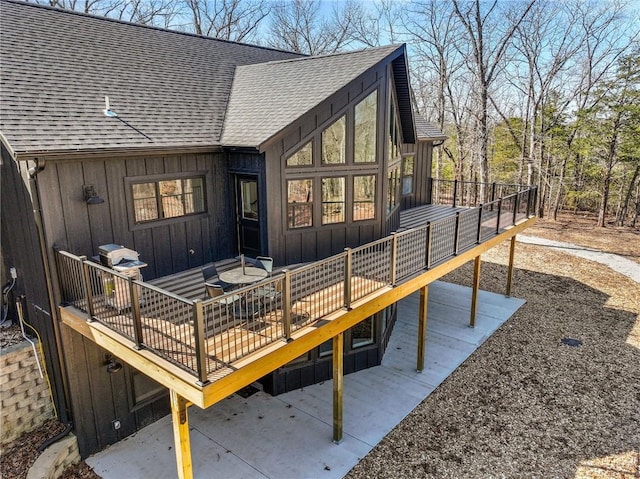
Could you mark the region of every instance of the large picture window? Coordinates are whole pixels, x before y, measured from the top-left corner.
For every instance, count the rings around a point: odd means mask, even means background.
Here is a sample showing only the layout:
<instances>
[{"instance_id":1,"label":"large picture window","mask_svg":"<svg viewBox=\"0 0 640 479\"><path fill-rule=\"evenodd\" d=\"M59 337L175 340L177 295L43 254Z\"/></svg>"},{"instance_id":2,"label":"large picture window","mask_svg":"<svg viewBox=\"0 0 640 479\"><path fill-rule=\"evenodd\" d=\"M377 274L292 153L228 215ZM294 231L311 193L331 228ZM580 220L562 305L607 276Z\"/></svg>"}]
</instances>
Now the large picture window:
<instances>
[{"instance_id":1,"label":"large picture window","mask_svg":"<svg viewBox=\"0 0 640 479\"><path fill-rule=\"evenodd\" d=\"M132 184L134 219L135 223L140 223L157 220L185 216L205 212L204 177L191 177L193 178L170 179L137 183Z\"/></svg>"},{"instance_id":2,"label":"large picture window","mask_svg":"<svg viewBox=\"0 0 640 479\"><path fill-rule=\"evenodd\" d=\"M377 91L374 91L363 100L355 106L354 145L354 163L371 163L376 162L376 135L377 113Z\"/></svg>"},{"instance_id":3,"label":"large picture window","mask_svg":"<svg viewBox=\"0 0 640 479\"><path fill-rule=\"evenodd\" d=\"M287 180L287 223L289 228L295 228L308 227L313 225L313 179Z\"/></svg>"},{"instance_id":4,"label":"large picture window","mask_svg":"<svg viewBox=\"0 0 640 479\"><path fill-rule=\"evenodd\" d=\"M356 221L376 218L375 217L375 195L376 197L375 175L365 175L361 176L354 176L353 181L353 220Z\"/></svg>"},{"instance_id":5,"label":"large picture window","mask_svg":"<svg viewBox=\"0 0 640 479\"><path fill-rule=\"evenodd\" d=\"M321 136L322 152L322 164L344 164L346 161L346 119L344 115L323 131Z\"/></svg>"},{"instance_id":6,"label":"large picture window","mask_svg":"<svg viewBox=\"0 0 640 479\"><path fill-rule=\"evenodd\" d=\"M345 177L332 177L330 178L322 178L322 224L340 223L345 221Z\"/></svg>"}]
</instances>

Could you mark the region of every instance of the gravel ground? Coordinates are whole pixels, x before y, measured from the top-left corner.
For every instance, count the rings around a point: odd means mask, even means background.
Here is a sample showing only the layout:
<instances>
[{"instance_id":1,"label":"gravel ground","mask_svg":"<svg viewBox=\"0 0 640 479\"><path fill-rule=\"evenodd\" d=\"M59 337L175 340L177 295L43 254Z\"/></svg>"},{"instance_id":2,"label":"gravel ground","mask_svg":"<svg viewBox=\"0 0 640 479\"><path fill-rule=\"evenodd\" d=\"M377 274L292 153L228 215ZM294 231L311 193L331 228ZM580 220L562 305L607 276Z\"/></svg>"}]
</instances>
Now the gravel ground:
<instances>
[{"instance_id":1,"label":"gravel ground","mask_svg":"<svg viewBox=\"0 0 640 479\"><path fill-rule=\"evenodd\" d=\"M640 478L640 285L603 265L544 247L517 243L514 295L528 302L433 393L387 436L346 476L350 479L399 477L404 478ZM640 255L640 237L637 231L598 230L580 225L580 244L623 255L637 262ZM480 288L500 293L504 292L508 254L508 243L484 254ZM527 235L563 240L560 225L542 222L539 226L527 230ZM473 274L471 263L448 275L444 280L470 286ZM562 343L563 338L578 339L582 344L575 348Z\"/></svg>"}]
</instances>

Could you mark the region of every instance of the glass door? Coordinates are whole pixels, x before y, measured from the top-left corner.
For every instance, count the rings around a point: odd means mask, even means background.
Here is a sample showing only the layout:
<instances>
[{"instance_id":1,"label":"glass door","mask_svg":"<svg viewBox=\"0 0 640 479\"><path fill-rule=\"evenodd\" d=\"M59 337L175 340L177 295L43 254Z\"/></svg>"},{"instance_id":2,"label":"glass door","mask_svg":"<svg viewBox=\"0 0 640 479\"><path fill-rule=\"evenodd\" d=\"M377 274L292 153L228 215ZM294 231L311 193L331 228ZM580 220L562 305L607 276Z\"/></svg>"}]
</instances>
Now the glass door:
<instances>
[{"instance_id":1,"label":"glass door","mask_svg":"<svg viewBox=\"0 0 640 479\"><path fill-rule=\"evenodd\" d=\"M244 175L236 175L236 205L239 252L251 257L255 257L261 254L260 227L260 210L258 184L257 177Z\"/></svg>"}]
</instances>

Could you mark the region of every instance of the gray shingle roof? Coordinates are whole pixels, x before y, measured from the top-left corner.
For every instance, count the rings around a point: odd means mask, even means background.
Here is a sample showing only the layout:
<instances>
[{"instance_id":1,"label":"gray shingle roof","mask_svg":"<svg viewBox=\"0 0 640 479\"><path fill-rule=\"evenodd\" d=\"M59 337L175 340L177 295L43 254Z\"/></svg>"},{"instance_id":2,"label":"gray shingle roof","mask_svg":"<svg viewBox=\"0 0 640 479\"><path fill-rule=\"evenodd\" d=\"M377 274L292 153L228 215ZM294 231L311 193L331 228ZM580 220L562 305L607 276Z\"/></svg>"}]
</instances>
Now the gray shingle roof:
<instances>
[{"instance_id":1,"label":"gray shingle roof","mask_svg":"<svg viewBox=\"0 0 640 479\"><path fill-rule=\"evenodd\" d=\"M427 122L424 118L416 114L415 117L416 132L419 140L445 140L447 137L438 127L432 124Z\"/></svg>"},{"instance_id":2,"label":"gray shingle roof","mask_svg":"<svg viewBox=\"0 0 640 479\"><path fill-rule=\"evenodd\" d=\"M125 23L8 0L0 0L0 65L0 129L5 141L16 154L47 151L211 146L219 143L228 98L236 66L299 57L295 54ZM103 113L105 96L110 96L111 108L124 120L151 138L151 141L115 118L107 118Z\"/></svg>"},{"instance_id":3,"label":"gray shingle roof","mask_svg":"<svg viewBox=\"0 0 640 479\"><path fill-rule=\"evenodd\" d=\"M244 146L259 146L315 106L385 58L394 58L404 52L404 46L390 46L378 48L316 57L309 57L238 67L234 80L222 140L225 145Z\"/></svg>"}]
</instances>

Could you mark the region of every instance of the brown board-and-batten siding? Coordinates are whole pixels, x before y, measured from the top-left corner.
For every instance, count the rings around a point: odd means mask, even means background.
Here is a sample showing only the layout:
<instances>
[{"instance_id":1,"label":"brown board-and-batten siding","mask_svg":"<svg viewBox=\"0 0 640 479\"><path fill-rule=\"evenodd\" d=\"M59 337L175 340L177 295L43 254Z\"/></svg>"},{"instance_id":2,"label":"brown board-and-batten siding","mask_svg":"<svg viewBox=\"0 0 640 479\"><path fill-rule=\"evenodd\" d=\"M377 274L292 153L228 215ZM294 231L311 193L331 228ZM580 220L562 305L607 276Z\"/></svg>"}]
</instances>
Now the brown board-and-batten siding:
<instances>
[{"instance_id":1,"label":"brown board-and-batten siding","mask_svg":"<svg viewBox=\"0 0 640 479\"><path fill-rule=\"evenodd\" d=\"M147 265L142 271L144 277L150 279L170 274L229 256L234 252L234 236L232 210L232 188L228 180L227 162L223 153L213 154L188 154L172 156L115 158L49 162L38 178L45 209L45 225L50 248L57 247L90 257L96 255L100 245L114 243L136 250ZM186 174L205 174L207 213L139 224L134 224L130 186L132 181L151 181ZM82 185L93 185L98 195L106 201L96 205L87 205L83 197Z\"/></svg>"},{"instance_id":2,"label":"brown board-and-batten siding","mask_svg":"<svg viewBox=\"0 0 640 479\"><path fill-rule=\"evenodd\" d=\"M387 69L385 65L379 65L362 75L303 116L280 134L269 141L265 147L267 195L269 253L278 264L293 264L317 260L342 251L346 247L353 247L378 238L383 233L384 213L384 149L387 120ZM332 176L347 176L347 181L362 168L376 175L376 217L372 220L325 225L319 225L319 214L315 215L313 227L294 229L287 229L287 173L293 178ZM310 140L314 142L315 154L320 155L320 136L322 131L346 113L352 117L354 106L376 88L378 92L377 144L376 157L380 160L375 164L320 165L317 157L314 166L306 172L299 167L293 175L286 170L286 159ZM347 121L347 158L353 137L351 122ZM321 199L319 188L314 188L314 209L319 212ZM347 209L351 203L348 195L346 201Z\"/></svg>"},{"instance_id":3,"label":"brown board-and-batten siding","mask_svg":"<svg viewBox=\"0 0 640 479\"><path fill-rule=\"evenodd\" d=\"M402 145L402 152L403 156L413 154L415 161L414 165L413 186L413 193L406 195L402 195L401 202L402 210L405 210L430 203L430 186L429 182L431 177L433 141L420 140L414 145Z\"/></svg>"},{"instance_id":4,"label":"brown board-and-batten siding","mask_svg":"<svg viewBox=\"0 0 640 479\"><path fill-rule=\"evenodd\" d=\"M97 255L99 245L112 243L121 244L139 252L141 260L149 265L141 270L146 280L162 276L231 256L235 250L233 214L233 196L226 155L221 152L155 156L135 156L54 161L47 161L45 169L38 175L47 246L51 258L54 246L91 257ZM67 367L72 417L78 433L80 453L84 457L95 452L167 414L170 408L165 390L161 389L141 400L147 392L138 390L143 383L153 391L154 385L125 363L120 371L112 373L106 371L107 351L63 325L61 337L63 349L61 354ZM132 214L131 182L161 179L194 174L205 174L207 213L135 225ZM88 206L84 199L83 185L93 185L104 203ZM55 262L51 259L52 275L57 289Z\"/></svg>"}]
</instances>

